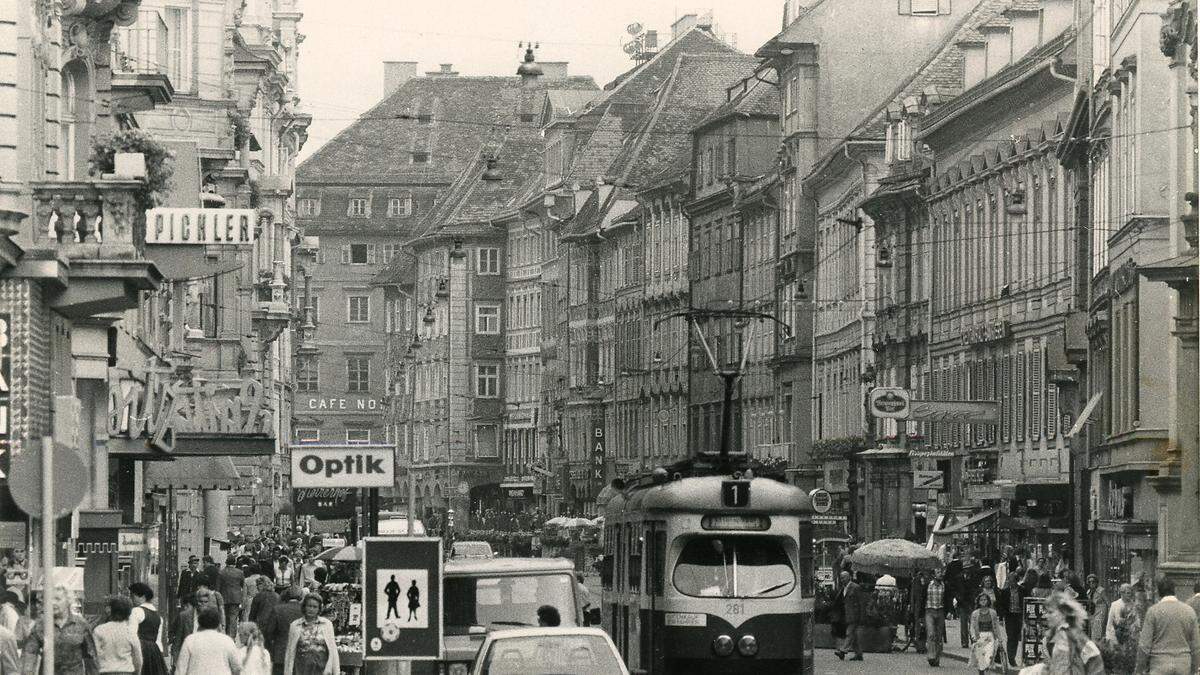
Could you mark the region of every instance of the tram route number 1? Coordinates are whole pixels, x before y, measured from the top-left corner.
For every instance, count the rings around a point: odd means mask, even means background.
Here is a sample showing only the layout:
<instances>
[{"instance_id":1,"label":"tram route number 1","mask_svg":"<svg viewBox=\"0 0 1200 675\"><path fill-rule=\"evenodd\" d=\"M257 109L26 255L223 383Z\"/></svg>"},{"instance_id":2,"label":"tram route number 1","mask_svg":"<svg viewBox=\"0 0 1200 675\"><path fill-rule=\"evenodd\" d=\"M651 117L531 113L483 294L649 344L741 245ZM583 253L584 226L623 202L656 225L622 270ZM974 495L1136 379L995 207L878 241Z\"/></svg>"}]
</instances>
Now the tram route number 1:
<instances>
[{"instance_id":1,"label":"tram route number 1","mask_svg":"<svg viewBox=\"0 0 1200 675\"><path fill-rule=\"evenodd\" d=\"M750 499L750 481L722 481L722 502L725 507L745 507L749 505Z\"/></svg>"}]
</instances>

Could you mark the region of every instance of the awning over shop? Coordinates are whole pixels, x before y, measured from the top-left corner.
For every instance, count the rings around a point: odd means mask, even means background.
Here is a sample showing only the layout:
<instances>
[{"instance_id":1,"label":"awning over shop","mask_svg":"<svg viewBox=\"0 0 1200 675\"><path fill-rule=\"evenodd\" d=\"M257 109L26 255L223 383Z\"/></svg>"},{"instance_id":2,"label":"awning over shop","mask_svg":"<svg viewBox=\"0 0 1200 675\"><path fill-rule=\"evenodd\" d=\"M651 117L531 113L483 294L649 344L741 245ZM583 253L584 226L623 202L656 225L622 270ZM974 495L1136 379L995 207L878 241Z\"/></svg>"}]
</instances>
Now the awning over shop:
<instances>
[{"instance_id":1,"label":"awning over shop","mask_svg":"<svg viewBox=\"0 0 1200 675\"><path fill-rule=\"evenodd\" d=\"M238 488L248 481L242 479L230 457L208 456L206 457L182 457L169 462L157 462L145 464L145 484L148 489L164 489L169 488L195 490L229 490Z\"/></svg>"},{"instance_id":2,"label":"awning over shop","mask_svg":"<svg viewBox=\"0 0 1200 675\"><path fill-rule=\"evenodd\" d=\"M996 518L999 513L999 509L990 509L974 515L965 520L953 524L947 527L933 530L934 536L942 537L946 537L958 534L967 534L984 530L991 524L991 520Z\"/></svg>"}]
</instances>

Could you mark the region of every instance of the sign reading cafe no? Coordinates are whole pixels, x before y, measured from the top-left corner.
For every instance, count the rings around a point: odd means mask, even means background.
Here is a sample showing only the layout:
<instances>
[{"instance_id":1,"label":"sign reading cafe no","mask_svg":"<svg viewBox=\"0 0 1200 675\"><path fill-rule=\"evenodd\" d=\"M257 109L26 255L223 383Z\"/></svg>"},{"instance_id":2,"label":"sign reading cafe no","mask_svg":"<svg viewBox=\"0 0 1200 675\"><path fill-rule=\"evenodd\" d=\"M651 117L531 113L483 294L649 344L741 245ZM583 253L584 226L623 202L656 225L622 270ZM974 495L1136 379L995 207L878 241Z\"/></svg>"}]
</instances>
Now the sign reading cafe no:
<instances>
[{"instance_id":1,"label":"sign reading cafe no","mask_svg":"<svg viewBox=\"0 0 1200 675\"><path fill-rule=\"evenodd\" d=\"M170 371L146 371L144 382L133 379L122 379L119 372L110 373L108 434L114 437L145 438L152 447L169 452L174 449L176 434L244 435L272 436L273 405L264 387L256 381L247 379L239 382L194 385L170 381Z\"/></svg>"}]
</instances>

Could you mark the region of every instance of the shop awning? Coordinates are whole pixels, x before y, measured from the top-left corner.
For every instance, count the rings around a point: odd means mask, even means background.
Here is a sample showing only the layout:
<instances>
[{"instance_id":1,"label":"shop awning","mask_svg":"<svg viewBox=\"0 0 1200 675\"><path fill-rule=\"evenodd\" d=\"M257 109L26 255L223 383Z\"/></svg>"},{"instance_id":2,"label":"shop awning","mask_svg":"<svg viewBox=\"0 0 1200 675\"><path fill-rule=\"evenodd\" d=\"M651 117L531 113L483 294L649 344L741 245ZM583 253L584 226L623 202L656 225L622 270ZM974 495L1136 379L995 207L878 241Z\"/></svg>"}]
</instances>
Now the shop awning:
<instances>
[{"instance_id":1,"label":"shop awning","mask_svg":"<svg viewBox=\"0 0 1200 675\"><path fill-rule=\"evenodd\" d=\"M242 486L249 481L241 477L231 458L216 456L182 457L169 462L145 463L144 483L148 489L164 489L169 488L195 490L232 490Z\"/></svg>"},{"instance_id":2,"label":"shop awning","mask_svg":"<svg viewBox=\"0 0 1200 675\"><path fill-rule=\"evenodd\" d=\"M999 509L990 509L974 515L965 520L941 529L935 529L932 533L936 536L950 536L958 534L966 534L982 530L988 524L990 520L998 516Z\"/></svg>"}]
</instances>

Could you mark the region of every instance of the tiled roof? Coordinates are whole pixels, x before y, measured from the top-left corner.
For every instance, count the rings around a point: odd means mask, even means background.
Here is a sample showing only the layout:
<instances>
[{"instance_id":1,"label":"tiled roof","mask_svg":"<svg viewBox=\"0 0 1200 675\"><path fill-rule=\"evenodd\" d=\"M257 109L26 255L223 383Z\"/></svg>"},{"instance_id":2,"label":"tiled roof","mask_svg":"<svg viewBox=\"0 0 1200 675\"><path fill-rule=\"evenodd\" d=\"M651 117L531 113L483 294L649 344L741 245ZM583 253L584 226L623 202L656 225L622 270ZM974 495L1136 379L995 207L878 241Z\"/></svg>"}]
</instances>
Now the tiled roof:
<instances>
[{"instance_id":1,"label":"tiled roof","mask_svg":"<svg viewBox=\"0 0 1200 675\"><path fill-rule=\"evenodd\" d=\"M724 43L706 29L697 26L668 43L653 58L619 77L588 105L578 118L576 151L566 181L576 180L584 184L598 178L619 174L624 167L613 167L630 135L646 126L648 119L657 115L663 119L664 129L677 130L685 140L691 126L708 105L715 105L723 101L724 86L745 75L756 64L755 60ZM700 98L689 100L679 93L674 106L659 106L662 96L667 87L700 94ZM687 120L686 126L677 127L681 117ZM650 157L654 157L658 149L652 148ZM710 90L716 88L717 99Z\"/></svg>"},{"instance_id":2,"label":"tiled roof","mask_svg":"<svg viewBox=\"0 0 1200 675\"><path fill-rule=\"evenodd\" d=\"M327 143L297 168L297 183L310 185L329 182L371 185L422 183L449 183L462 171L496 124L540 128L541 119L522 123L522 115L535 114L538 118L547 91L558 90L594 92L598 88L590 76L550 80L543 78L532 87L523 87L519 77L413 77ZM411 152L429 152L429 162L422 164L406 162ZM399 117L430 115L429 124Z\"/></svg>"},{"instance_id":3,"label":"tiled roof","mask_svg":"<svg viewBox=\"0 0 1200 675\"><path fill-rule=\"evenodd\" d=\"M775 86L754 77L747 77L728 93L733 97L719 106L697 124L695 128L701 128L737 113L753 116L761 116L776 117L780 111L780 98L778 90Z\"/></svg>"}]
</instances>

